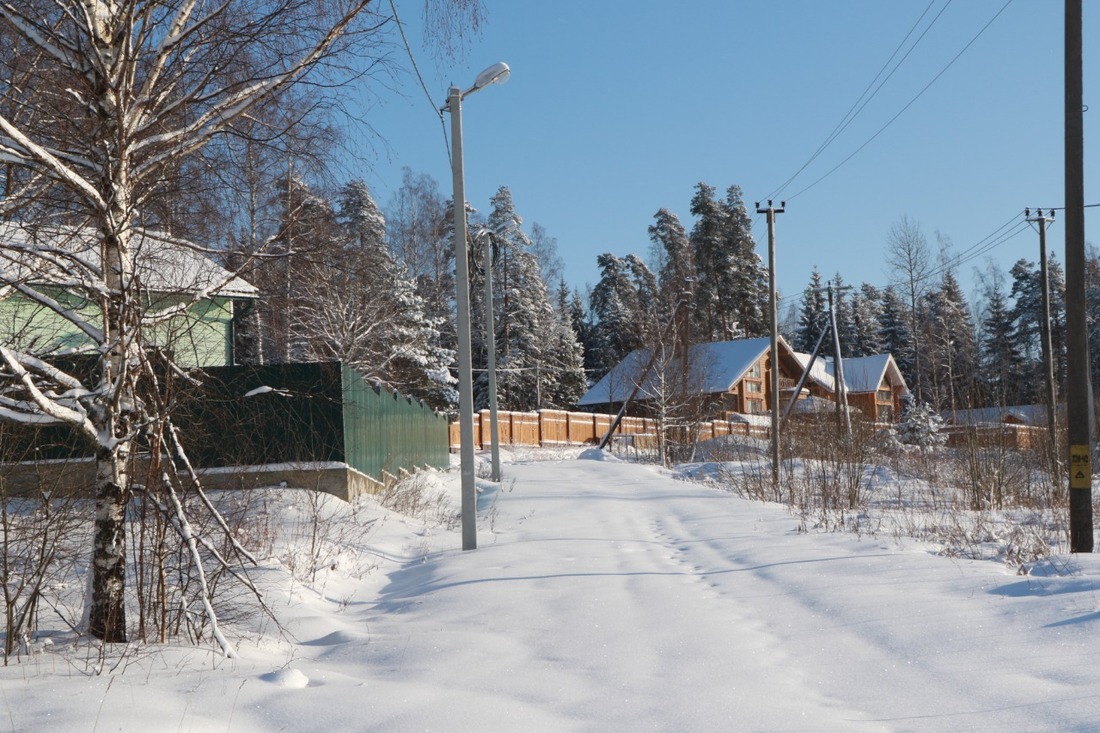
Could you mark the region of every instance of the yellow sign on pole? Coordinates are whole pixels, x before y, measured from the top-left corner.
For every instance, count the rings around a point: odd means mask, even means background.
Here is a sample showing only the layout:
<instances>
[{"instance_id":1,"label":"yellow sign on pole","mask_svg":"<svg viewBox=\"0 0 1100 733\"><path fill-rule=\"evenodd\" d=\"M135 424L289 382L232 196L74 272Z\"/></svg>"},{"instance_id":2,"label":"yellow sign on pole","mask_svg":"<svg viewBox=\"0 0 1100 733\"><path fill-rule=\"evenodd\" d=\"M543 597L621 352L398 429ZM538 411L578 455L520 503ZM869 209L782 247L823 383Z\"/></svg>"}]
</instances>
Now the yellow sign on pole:
<instances>
[{"instance_id":1,"label":"yellow sign on pole","mask_svg":"<svg viewBox=\"0 0 1100 733\"><path fill-rule=\"evenodd\" d=\"M1092 485L1091 456L1090 447L1086 445L1070 445L1070 489L1091 489Z\"/></svg>"}]
</instances>

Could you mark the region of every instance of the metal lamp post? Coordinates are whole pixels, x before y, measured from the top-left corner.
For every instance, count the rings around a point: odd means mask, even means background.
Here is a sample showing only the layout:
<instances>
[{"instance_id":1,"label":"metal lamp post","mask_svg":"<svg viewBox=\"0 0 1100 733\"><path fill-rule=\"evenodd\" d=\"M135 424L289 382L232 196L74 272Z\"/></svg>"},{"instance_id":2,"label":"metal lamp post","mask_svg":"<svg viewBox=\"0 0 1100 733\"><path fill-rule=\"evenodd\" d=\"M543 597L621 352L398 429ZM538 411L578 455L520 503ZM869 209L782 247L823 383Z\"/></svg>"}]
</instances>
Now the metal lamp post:
<instances>
[{"instance_id":1,"label":"metal lamp post","mask_svg":"<svg viewBox=\"0 0 1100 733\"><path fill-rule=\"evenodd\" d=\"M449 112L451 117L453 190L454 244L456 263L456 317L457 321L460 442L462 550L472 550L477 548L476 525L476 499L474 453L472 355L470 320L469 278L462 142L461 102L467 96L487 86L505 81L511 73L508 65L502 62L489 67L480 73L471 87L464 91L453 85L449 89L447 101L442 110Z\"/></svg>"}]
</instances>

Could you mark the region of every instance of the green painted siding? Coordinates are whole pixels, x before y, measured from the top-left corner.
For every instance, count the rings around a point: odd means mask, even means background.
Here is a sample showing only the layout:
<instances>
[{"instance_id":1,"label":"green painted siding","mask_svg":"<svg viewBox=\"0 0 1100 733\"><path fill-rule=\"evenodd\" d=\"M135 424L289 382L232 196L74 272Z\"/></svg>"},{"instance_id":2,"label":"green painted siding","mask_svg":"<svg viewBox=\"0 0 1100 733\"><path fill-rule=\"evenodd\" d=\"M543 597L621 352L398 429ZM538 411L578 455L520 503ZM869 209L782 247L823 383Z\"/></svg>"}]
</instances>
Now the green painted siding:
<instances>
[{"instance_id":1,"label":"green painted siding","mask_svg":"<svg viewBox=\"0 0 1100 733\"><path fill-rule=\"evenodd\" d=\"M169 346L178 364L185 367L222 366L232 364L232 303L228 298L214 297L190 305L186 311L161 324L149 327L155 343ZM20 350L39 355L56 355L92 350L92 341L66 319L18 294L0 299L0 339ZM60 291L53 291L51 295L97 326L102 321L95 304ZM183 296L157 296L147 305L150 313L186 303L188 299Z\"/></svg>"},{"instance_id":2,"label":"green painted siding","mask_svg":"<svg viewBox=\"0 0 1100 733\"><path fill-rule=\"evenodd\" d=\"M190 304L186 313L154 328L154 339L157 343L169 345L178 364L187 367L227 366L233 364L232 337L232 325L233 307L231 300L220 296ZM183 298L162 298L155 303L158 310L181 303Z\"/></svg>"}]
</instances>

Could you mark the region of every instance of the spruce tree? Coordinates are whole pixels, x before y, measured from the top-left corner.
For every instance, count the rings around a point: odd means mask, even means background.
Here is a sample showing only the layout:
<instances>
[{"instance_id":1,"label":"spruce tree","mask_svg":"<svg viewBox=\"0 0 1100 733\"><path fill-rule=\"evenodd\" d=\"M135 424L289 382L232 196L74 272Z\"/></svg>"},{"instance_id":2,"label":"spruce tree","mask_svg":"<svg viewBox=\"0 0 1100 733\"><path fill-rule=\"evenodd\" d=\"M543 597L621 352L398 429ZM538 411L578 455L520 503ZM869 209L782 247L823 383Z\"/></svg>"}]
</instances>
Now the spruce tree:
<instances>
[{"instance_id":1,"label":"spruce tree","mask_svg":"<svg viewBox=\"0 0 1100 733\"><path fill-rule=\"evenodd\" d=\"M726 217L726 244L732 256L731 267L727 279L729 284L728 301L736 316L741 331L745 337L755 337L767 335L769 331L767 303L769 290L767 270L756 250L756 244L752 236L752 220L744 203L741 187L732 184L727 190L723 206Z\"/></svg>"},{"instance_id":2,"label":"spruce tree","mask_svg":"<svg viewBox=\"0 0 1100 733\"><path fill-rule=\"evenodd\" d=\"M694 329L702 343L733 338L740 334L739 326L733 319L733 314L722 307L723 272L728 261L728 253L724 249L724 212L715 197L715 188L704 183L698 183L689 208L696 221L690 235L696 278L694 293Z\"/></svg>"},{"instance_id":3,"label":"spruce tree","mask_svg":"<svg viewBox=\"0 0 1100 733\"><path fill-rule=\"evenodd\" d=\"M855 319L848 286L845 285L841 274L837 272L832 282L833 290L834 306L836 313L836 324L842 356L847 358L856 356L857 342Z\"/></svg>"},{"instance_id":4,"label":"spruce tree","mask_svg":"<svg viewBox=\"0 0 1100 733\"><path fill-rule=\"evenodd\" d=\"M1016 329L1016 342L1028 371L1032 373L1031 382L1037 384L1038 375L1042 372L1041 330L1042 308L1042 285L1041 268L1036 264L1021 258L1009 272L1013 280L1010 296L1014 302L1010 312ZM1065 368L1065 294L1064 274L1060 265L1051 258L1048 263L1050 307L1050 324L1056 382L1064 382Z\"/></svg>"},{"instance_id":5,"label":"spruce tree","mask_svg":"<svg viewBox=\"0 0 1100 733\"><path fill-rule=\"evenodd\" d=\"M625 262L611 253L598 255L597 262L602 274L590 296L590 304L594 321L590 351L591 378L597 380L633 350L641 347L644 341L639 324L637 293Z\"/></svg>"},{"instance_id":6,"label":"spruce tree","mask_svg":"<svg viewBox=\"0 0 1100 733\"><path fill-rule=\"evenodd\" d=\"M425 302L402 263L396 260L385 242L385 220L364 183L353 180L339 191L336 208L314 195L310 208L330 219L323 247L320 240L299 263L293 276L295 297L288 312L296 358L315 360L337 359L345 362L364 377L384 383L390 388L420 398L437 409L448 410L456 403L454 380L448 371L455 354L440 343L440 329L444 319L429 314ZM314 215L310 231L315 237L321 230L322 217Z\"/></svg>"},{"instance_id":7,"label":"spruce tree","mask_svg":"<svg viewBox=\"0 0 1100 733\"><path fill-rule=\"evenodd\" d=\"M1096 249L1090 246L1086 254L1085 269L1089 359L1091 376L1094 385L1100 382L1100 258Z\"/></svg>"},{"instance_id":8,"label":"spruce tree","mask_svg":"<svg viewBox=\"0 0 1100 733\"><path fill-rule=\"evenodd\" d=\"M794 349L799 352L808 353L812 352L822 333L829 323L829 312L819 270L815 267L812 271L810 281L803 293L802 303L793 345ZM823 343L823 353L832 353L832 349L829 343Z\"/></svg>"},{"instance_id":9,"label":"spruce tree","mask_svg":"<svg viewBox=\"0 0 1100 733\"><path fill-rule=\"evenodd\" d=\"M865 283L852 294L850 307L854 337L851 356L856 357L869 356L883 353L881 334L882 325L881 320L882 309L880 292L875 286Z\"/></svg>"},{"instance_id":10,"label":"spruce tree","mask_svg":"<svg viewBox=\"0 0 1100 733\"><path fill-rule=\"evenodd\" d=\"M968 397L977 375L977 350L972 317L965 297L952 271L948 269L944 271L939 287L926 296L921 320L925 351L929 357L924 363L928 371L926 383L932 385L932 398L938 408L954 410L972 406Z\"/></svg>"},{"instance_id":11,"label":"spruce tree","mask_svg":"<svg viewBox=\"0 0 1100 733\"><path fill-rule=\"evenodd\" d=\"M1016 343L1009 305L1000 284L994 284L988 293L980 345L982 383L988 400L997 405L1012 405L1022 401L1027 390L1022 380L1022 359Z\"/></svg>"},{"instance_id":12,"label":"spruce tree","mask_svg":"<svg viewBox=\"0 0 1100 733\"><path fill-rule=\"evenodd\" d=\"M502 185L493 197L486 225L497 250L493 268L496 333L498 403L503 410L534 410L546 405L563 406L580 398L579 385L583 385L583 351L567 317L554 308L542 271L542 264L532 249L531 238L522 230L522 219L515 210L510 190ZM478 379L479 391L474 404L486 404L485 377Z\"/></svg>"},{"instance_id":13,"label":"spruce tree","mask_svg":"<svg viewBox=\"0 0 1100 733\"><path fill-rule=\"evenodd\" d=\"M892 354L907 383L912 388L916 378L915 341L909 325L914 321L905 301L896 288L891 286L881 291L880 335L882 351Z\"/></svg>"},{"instance_id":14,"label":"spruce tree","mask_svg":"<svg viewBox=\"0 0 1100 733\"><path fill-rule=\"evenodd\" d=\"M553 366L553 379L548 382L543 399L543 407L565 409L572 408L587 389L587 382L585 374L584 349L579 335L574 325L570 292L563 278L558 287L556 318L553 339L547 355Z\"/></svg>"}]
</instances>

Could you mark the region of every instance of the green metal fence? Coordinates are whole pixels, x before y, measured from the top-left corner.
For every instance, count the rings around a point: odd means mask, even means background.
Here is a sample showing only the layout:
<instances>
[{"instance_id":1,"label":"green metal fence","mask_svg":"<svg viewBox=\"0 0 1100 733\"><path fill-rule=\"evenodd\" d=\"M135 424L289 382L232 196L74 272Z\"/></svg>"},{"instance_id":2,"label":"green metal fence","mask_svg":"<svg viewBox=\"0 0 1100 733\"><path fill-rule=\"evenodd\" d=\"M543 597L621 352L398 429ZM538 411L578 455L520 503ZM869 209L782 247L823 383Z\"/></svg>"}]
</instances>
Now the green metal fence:
<instances>
[{"instance_id":1,"label":"green metal fence","mask_svg":"<svg viewBox=\"0 0 1100 733\"><path fill-rule=\"evenodd\" d=\"M390 391L378 385L369 385L347 365L341 364L341 382L343 386L343 433L346 463L369 476L380 478L384 470L395 475L399 469L429 465L442 468L449 465L448 423L445 417L436 413L424 403Z\"/></svg>"},{"instance_id":2,"label":"green metal fence","mask_svg":"<svg viewBox=\"0 0 1100 733\"><path fill-rule=\"evenodd\" d=\"M193 463L200 468L273 465L344 464L375 479L383 480L383 470L396 475L400 470L430 466L444 468L449 465L448 426L446 418L420 402L367 383L340 361L256 366L210 367L194 372L196 383L176 381L167 396L175 406L172 414ZM0 461L22 461L46 458L67 459L90 456L92 447L74 438L71 429L61 426L32 430L14 425L6 426L0 448Z\"/></svg>"}]
</instances>

